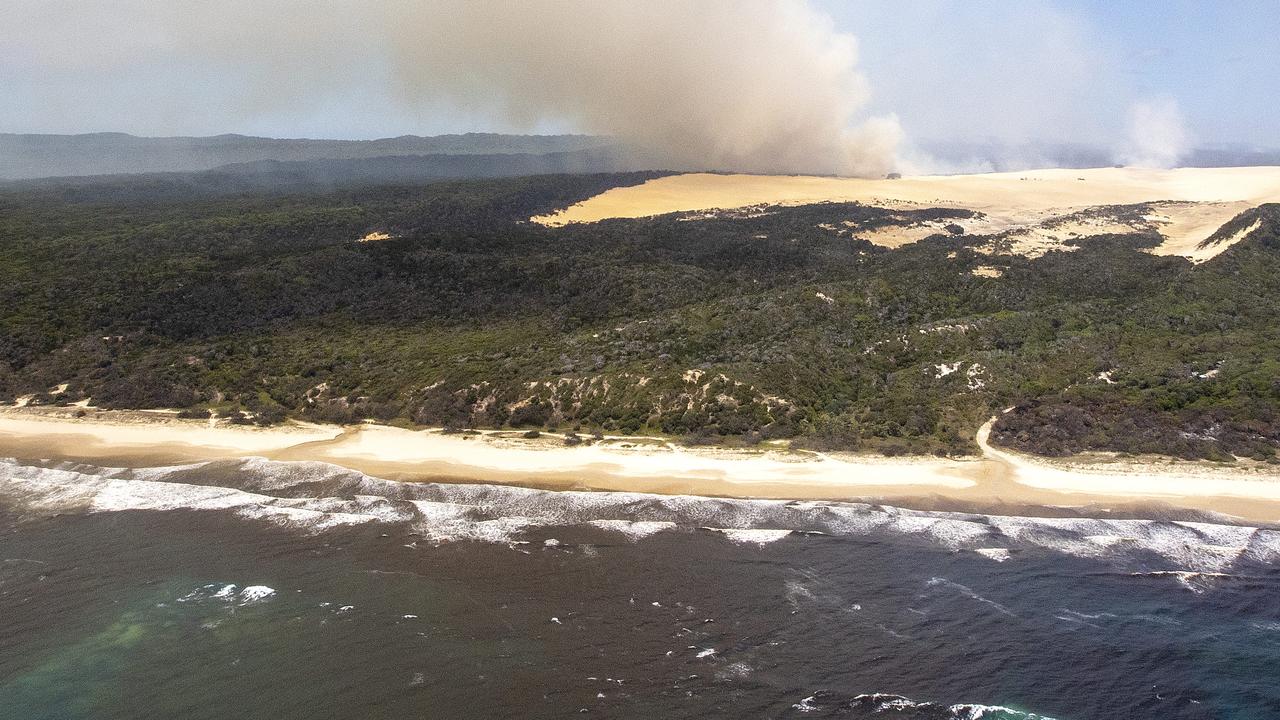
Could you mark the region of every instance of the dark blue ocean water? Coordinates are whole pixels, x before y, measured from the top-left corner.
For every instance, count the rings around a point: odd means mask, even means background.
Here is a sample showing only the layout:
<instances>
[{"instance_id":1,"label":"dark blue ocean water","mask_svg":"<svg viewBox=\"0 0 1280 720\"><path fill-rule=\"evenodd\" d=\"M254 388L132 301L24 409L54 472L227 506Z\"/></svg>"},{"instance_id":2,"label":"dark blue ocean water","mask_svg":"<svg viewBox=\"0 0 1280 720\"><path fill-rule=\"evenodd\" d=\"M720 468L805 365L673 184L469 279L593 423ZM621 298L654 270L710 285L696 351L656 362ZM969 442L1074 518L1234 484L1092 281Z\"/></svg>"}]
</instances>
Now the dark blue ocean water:
<instances>
[{"instance_id":1,"label":"dark blue ocean water","mask_svg":"<svg viewBox=\"0 0 1280 720\"><path fill-rule=\"evenodd\" d=\"M1274 532L1170 522L1033 520L906 512L872 506L549 493L483 486L401 486L330 468L255 462L144 472L0 464L0 718L211 718L1048 718L1060 720L1280 719L1280 581Z\"/></svg>"}]
</instances>

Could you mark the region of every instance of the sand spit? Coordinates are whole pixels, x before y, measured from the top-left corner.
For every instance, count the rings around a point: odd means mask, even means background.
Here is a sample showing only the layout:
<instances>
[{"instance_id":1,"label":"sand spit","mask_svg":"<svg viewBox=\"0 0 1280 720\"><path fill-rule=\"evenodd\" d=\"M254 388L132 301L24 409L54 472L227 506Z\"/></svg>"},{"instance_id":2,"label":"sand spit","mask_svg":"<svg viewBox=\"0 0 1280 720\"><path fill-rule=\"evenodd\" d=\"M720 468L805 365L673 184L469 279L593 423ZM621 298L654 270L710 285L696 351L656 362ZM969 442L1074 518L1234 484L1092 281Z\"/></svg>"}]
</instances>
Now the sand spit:
<instances>
[{"instance_id":1,"label":"sand spit","mask_svg":"<svg viewBox=\"0 0 1280 720\"><path fill-rule=\"evenodd\" d=\"M781 450L680 448L657 438L612 438L573 448L551 433L530 441L511 431L456 434L370 425L343 428L295 423L266 429L241 427L139 412L97 412L81 418L63 408L0 408L0 457L78 461L140 467L233 457L320 461L395 480L492 482L551 489L599 490L753 498L833 500L885 500L899 505L960 506L980 508L1086 507L1101 513L1151 508L1214 512L1266 523L1280 522L1280 471L1263 466L1228 467L1173 461L1091 461L1055 462L1029 458L991 447L986 441L989 424L979 435L982 459L898 458Z\"/></svg>"},{"instance_id":2,"label":"sand spit","mask_svg":"<svg viewBox=\"0 0 1280 720\"><path fill-rule=\"evenodd\" d=\"M726 175L699 173L662 177L640 185L612 189L553 215L534 217L533 221L554 226L616 218L636 218L669 213L827 202L857 202L889 208L912 209L931 207L960 208L981 212L984 217L958 222L970 234L1013 233L1014 251L1036 255L1075 237L1150 229L1160 233L1166 241L1152 252L1164 255L1182 255L1200 262L1230 246L1228 241L1203 250L1195 247L1238 213L1262 203L1280 201L1280 167L1248 167L1240 168L1187 168L1164 170L1135 168L1053 169L1006 173L907 177L894 180L799 176ZM1160 212L1139 222L1105 217L1082 219L1072 216L1091 207L1161 202ZM919 225L882 229L860 237L895 248L941 231L941 226Z\"/></svg>"}]
</instances>

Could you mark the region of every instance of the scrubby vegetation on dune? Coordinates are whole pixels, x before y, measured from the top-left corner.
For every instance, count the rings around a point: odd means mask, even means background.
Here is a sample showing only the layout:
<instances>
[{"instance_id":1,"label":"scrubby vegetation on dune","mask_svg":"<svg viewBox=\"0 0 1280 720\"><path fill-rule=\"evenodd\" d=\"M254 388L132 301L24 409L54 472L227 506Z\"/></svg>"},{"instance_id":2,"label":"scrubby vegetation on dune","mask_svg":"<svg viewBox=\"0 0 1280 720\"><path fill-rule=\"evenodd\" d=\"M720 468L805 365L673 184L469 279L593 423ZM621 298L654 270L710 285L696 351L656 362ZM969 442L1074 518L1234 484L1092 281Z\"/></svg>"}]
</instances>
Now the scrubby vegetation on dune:
<instances>
[{"instance_id":1,"label":"scrubby vegetation on dune","mask_svg":"<svg viewBox=\"0 0 1280 720\"><path fill-rule=\"evenodd\" d=\"M1249 238L1200 266L1142 251L1160 240L1149 233L1079 238L1080 249L1036 258L976 252L992 238L946 233L892 251L858 238L859 229L967 217L966 210L887 210L841 202L690 219L679 215L548 228L526 221L615 185L642 182L651 174L537 177L291 194L207 192L163 183L49 186L0 192L0 400L33 394L35 404L91 399L97 407L211 409L265 424L293 416L346 423L364 419L433 425L663 433L700 441L752 443L786 437L807 448L955 454L971 453L976 427L1006 407L992 438L1021 450L1057 455L1086 450L1153 452L1196 458L1275 457L1280 428L1280 206L1266 206L1249 219L1263 221Z\"/></svg>"}]
</instances>

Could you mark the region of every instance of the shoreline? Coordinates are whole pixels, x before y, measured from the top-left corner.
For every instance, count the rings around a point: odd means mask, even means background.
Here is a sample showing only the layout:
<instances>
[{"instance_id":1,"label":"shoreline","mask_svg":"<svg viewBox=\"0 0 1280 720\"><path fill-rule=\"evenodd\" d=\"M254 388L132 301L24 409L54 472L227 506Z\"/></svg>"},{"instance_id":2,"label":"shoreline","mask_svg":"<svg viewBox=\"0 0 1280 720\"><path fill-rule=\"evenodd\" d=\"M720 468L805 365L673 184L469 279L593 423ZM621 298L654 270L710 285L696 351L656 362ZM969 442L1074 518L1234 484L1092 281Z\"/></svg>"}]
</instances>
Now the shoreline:
<instances>
[{"instance_id":1,"label":"shoreline","mask_svg":"<svg viewBox=\"0 0 1280 720\"><path fill-rule=\"evenodd\" d=\"M79 418L80 407L0 407L0 457L145 467L251 457L280 461L318 461L383 478L408 482L483 482L556 490L587 490L764 499L870 501L920 509L956 509L1007 514L1078 514L1097 517L1222 515L1221 519L1280 524L1280 469L1252 465L1220 466L1188 461L1075 458L1064 461L1035 458L992 447L987 441L991 421L984 425L977 438L983 456L959 459L927 457L890 458L842 453L823 453L766 446L759 448L684 448L661 438L616 436L570 448L554 432L526 440L519 431L474 431L449 435L438 429L412 430L384 425L335 426L297 422L265 428L232 425L225 421L177 419L170 411L89 411Z\"/></svg>"}]
</instances>

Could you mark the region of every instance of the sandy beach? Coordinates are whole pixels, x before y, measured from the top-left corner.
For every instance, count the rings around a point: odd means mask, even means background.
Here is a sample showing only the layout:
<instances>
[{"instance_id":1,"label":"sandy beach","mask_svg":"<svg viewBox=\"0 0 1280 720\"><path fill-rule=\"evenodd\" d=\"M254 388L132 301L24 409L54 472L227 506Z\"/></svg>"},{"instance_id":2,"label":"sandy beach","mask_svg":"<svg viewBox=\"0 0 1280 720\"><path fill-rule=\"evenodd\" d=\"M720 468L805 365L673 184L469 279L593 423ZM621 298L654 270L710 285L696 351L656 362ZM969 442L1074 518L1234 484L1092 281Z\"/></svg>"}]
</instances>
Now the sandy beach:
<instances>
[{"instance_id":1,"label":"sandy beach","mask_svg":"<svg viewBox=\"0 0 1280 720\"><path fill-rule=\"evenodd\" d=\"M1024 513L1030 508L1075 508L1088 514L1210 512L1262 523L1280 522L1280 470L1245 462L1229 466L1161 459L1139 460L1098 457L1059 461L1027 457L992 447L985 441L990 423L978 435L983 457L947 459L929 457L899 458L789 450L779 445L755 449L685 448L658 438L609 437L573 448L560 436L548 433L530 440L518 433L493 431L457 434L374 425L342 427L296 423L262 429L204 420L184 420L162 412L92 411L78 418L76 408L0 408L0 456L30 459L80 461L114 466L137 467L254 456L283 461L322 461L392 480L491 482L552 489L601 490L750 498L874 500L911 506L969 508Z\"/></svg>"}]
</instances>

